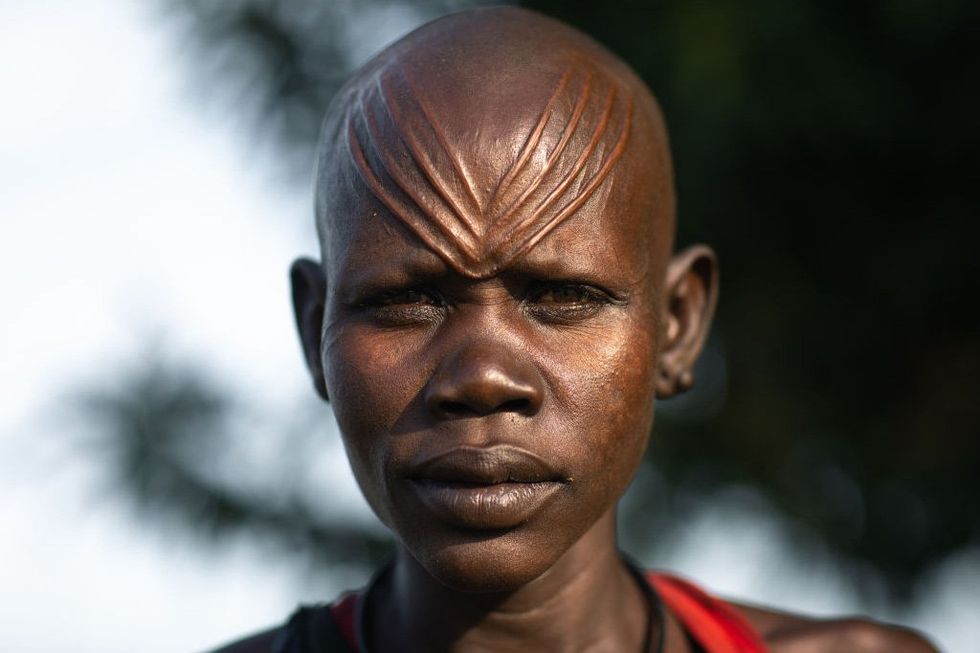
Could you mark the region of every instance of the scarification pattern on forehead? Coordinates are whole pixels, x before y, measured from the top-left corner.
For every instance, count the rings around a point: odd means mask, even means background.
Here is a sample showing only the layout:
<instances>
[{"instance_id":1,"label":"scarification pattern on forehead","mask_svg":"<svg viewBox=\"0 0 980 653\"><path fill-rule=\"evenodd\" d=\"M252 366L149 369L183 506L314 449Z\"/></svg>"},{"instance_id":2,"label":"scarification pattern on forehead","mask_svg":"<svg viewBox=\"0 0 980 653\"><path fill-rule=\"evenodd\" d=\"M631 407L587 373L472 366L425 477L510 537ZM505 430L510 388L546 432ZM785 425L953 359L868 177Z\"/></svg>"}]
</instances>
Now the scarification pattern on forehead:
<instances>
[{"instance_id":1,"label":"scarification pattern on forehead","mask_svg":"<svg viewBox=\"0 0 980 653\"><path fill-rule=\"evenodd\" d=\"M564 220L575 213L599 187L623 154L630 132L633 108L629 95L612 80L575 63L567 67L518 151L500 152L499 145L491 152L466 138L450 138L407 73L394 63L377 72L370 81L354 91L347 104L346 121L347 150L362 181L396 218L461 274L477 278L495 273L531 248ZM480 156L509 158L486 180L488 165Z\"/></svg>"}]
</instances>

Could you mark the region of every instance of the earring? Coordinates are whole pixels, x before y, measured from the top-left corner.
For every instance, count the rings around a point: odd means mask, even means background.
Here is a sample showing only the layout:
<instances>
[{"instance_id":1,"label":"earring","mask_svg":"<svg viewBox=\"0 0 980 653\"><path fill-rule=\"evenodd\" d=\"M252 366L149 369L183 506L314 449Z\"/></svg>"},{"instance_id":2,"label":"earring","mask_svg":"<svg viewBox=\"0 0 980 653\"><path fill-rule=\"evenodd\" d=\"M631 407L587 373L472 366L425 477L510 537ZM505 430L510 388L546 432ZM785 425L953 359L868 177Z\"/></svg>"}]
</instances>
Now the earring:
<instances>
[{"instance_id":1,"label":"earring","mask_svg":"<svg viewBox=\"0 0 980 653\"><path fill-rule=\"evenodd\" d=\"M677 375L677 386L678 392L685 392L689 390L693 387L694 381L692 372L689 370L685 370Z\"/></svg>"},{"instance_id":2,"label":"earring","mask_svg":"<svg viewBox=\"0 0 980 653\"><path fill-rule=\"evenodd\" d=\"M657 371L656 388L657 396L661 398L668 398L687 391L693 386L694 382L692 371L688 370L677 372L662 367Z\"/></svg>"}]
</instances>

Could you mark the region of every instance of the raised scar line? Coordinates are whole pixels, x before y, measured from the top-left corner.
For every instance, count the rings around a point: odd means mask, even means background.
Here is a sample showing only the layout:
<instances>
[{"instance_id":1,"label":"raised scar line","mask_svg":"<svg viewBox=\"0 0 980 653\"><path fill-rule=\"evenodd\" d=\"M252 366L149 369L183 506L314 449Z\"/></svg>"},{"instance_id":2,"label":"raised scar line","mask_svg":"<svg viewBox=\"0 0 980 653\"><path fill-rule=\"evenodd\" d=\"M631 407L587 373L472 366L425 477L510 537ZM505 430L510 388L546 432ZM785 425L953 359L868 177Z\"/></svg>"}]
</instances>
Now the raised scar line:
<instances>
[{"instance_id":1,"label":"raised scar line","mask_svg":"<svg viewBox=\"0 0 980 653\"><path fill-rule=\"evenodd\" d=\"M385 148L381 147L381 140L378 133L378 127L372 112L364 111L363 103L361 114L364 118L368 134L375 151L385 165L385 170L391 178L406 195L411 198L415 205L423 215L427 214L435 218L429 221L450 241L456 241L457 247L470 257L474 255L475 244L459 238L450 228L449 220L440 219L437 214L435 206L427 206L427 202L418 193L417 189L400 176L396 176L395 172L403 172L399 166L393 164L390 154Z\"/></svg>"},{"instance_id":2,"label":"raised scar line","mask_svg":"<svg viewBox=\"0 0 980 653\"><path fill-rule=\"evenodd\" d=\"M602 182L623 153L629 136L629 130L631 125L633 106L629 103L620 136L615 147L600 169L589 181L587 187L572 200L558 211L552 220L527 241L520 251L526 251L534 246L561 222L580 208Z\"/></svg>"},{"instance_id":3,"label":"raised scar line","mask_svg":"<svg viewBox=\"0 0 980 653\"><path fill-rule=\"evenodd\" d=\"M605 149L611 126L621 120L615 117L618 88L611 84L602 110L582 151L564 174L554 169L581 127L590 99L594 97L592 71L586 71L573 109L558 140L531 181L507 207L497 212L495 204L504 197L541 145L542 136L555 116L556 106L575 77L576 69L567 67L514 161L481 207L473 181L424 102L417 93L412 81L399 67L391 71L399 77L378 75L372 88L380 102L372 101L366 89L358 93L346 116L348 151L358 172L372 193L429 248L463 274L481 275L532 248L587 201L611 171L625 149L629 137L634 106L627 96L619 135L612 150ZM419 112L452 166L453 171L466 196L460 197L458 185L449 183L431 153L436 151L422 143L431 137L404 127L416 124L415 111ZM513 225L506 225L546 181L555 178L555 172L561 175L556 184L528 215ZM541 218L584 173L592 158L598 161L599 169L580 184L576 194L549 218ZM406 85L407 97L415 106L401 106L392 90L400 79ZM383 147L383 123L386 128L389 120L398 140L393 142L394 148ZM473 221L481 216L490 228L485 234ZM387 176L402 194L395 193L383 177ZM373 167L365 152L377 157ZM404 152L396 148L399 141Z\"/></svg>"},{"instance_id":4,"label":"raised scar line","mask_svg":"<svg viewBox=\"0 0 980 653\"><path fill-rule=\"evenodd\" d=\"M546 160L544 166L518 197L501 212L501 217L505 218L515 213L539 187L544 179L551 170L578 126L588 100L591 94L591 73L585 81L574 110L563 130L562 136Z\"/></svg>"},{"instance_id":5,"label":"raised scar line","mask_svg":"<svg viewBox=\"0 0 980 653\"><path fill-rule=\"evenodd\" d=\"M535 127L526 140L519 155L503 178L499 180L487 205L491 207L499 191L507 186L520 171L530 157L536 147L545 128L554 110L554 106L560 95L567 85L572 75L572 67L567 67L555 89L541 113Z\"/></svg>"},{"instance_id":6,"label":"raised scar line","mask_svg":"<svg viewBox=\"0 0 980 653\"><path fill-rule=\"evenodd\" d=\"M431 248L436 251L441 250L430 237L426 236L411 214L412 210L408 210L386 190L370 168L365 156L351 118L348 117L348 145L362 178L373 192L387 207L395 215ZM472 244L462 240L450 231L442 221L437 218L429 221L448 240L454 243L468 258L475 258ZM422 211L419 201L391 171L387 164L385 168L391 178L405 194L415 202L420 211ZM371 121L362 104L360 112L365 121L365 125L374 145L374 150L378 151L371 128ZM378 152L384 164L386 159L382 153Z\"/></svg>"},{"instance_id":7,"label":"raised scar line","mask_svg":"<svg viewBox=\"0 0 980 653\"><path fill-rule=\"evenodd\" d=\"M532 215L538 214L544 210L558 197L563 193L568 186L580 173L588 160L596 150L598 144L608 127L615 96L615 87L612 87L607 97L606 105L601 118L595 129L588 145L583 151L571 169L558 184L534 210Z\"/></svg>"},{"instance_id":8,"label":"raised scar line","mask_svg":"<svg viewBox=\"0 0 980 653\"><path fill-rule=\"evenodd\" d=\"M363 181L368 184L374 195L384 203L393 214L401 218L403 222L408 222L403 214L404 210L383 188L370 169L362 150L351 120L348 120L348 150L352 157ZM429 247L438 251L432 239L425 234L419 233L417 229L413 229L418 237Z\"/></svg>"},{"instance_id":9,"label":"raised scar line","mask_svg":"<svg viewBox=\"0 0 980 653\"><path fill-rule=\"evenodd\" d=\"M471 176L464 169L462 163L454 154L443 132L439 129L438 124L433 118L429 110L418 93L409 75L399 68L398 71L408 87L411 96L416 102L422 114L433 131L442 148L449 159L463 186L473 203L474 209L483 210L475 193Z\"/></svg>"},{"instance_id":10,"label":"raised scar line","mask_svg":"<svg viewBox=\"0 0 980 653\"><path fill-rule=\"evenodd\" d=\"M426 148L420 147L413 133L403 128L401 113L389 99L388 94L379 79L376 87L385 108L405 146L433 189L445 202L451 210L471 234L475 237L478 233L475 226L470 219L445 187L432 166L432 162L426 154Z\"/></svg>"},{"instance_id":11,"label":"raised scar line","mask_svg":"<svg viewBox=\"0 0 980 653\"><path fill-rule=\"evenodd\" d=\"M515 225L512 231L514 237L508 239L509 242L520 236L523 229L539 217L541 213L561 195L582 170L589 158L595 151L598 144L608 127L616 92L615 86L611 88L607 96L605 107L588 145L579 156L575 163L556 186L533 210L526 218ZM580 197L584 193L579 193Z\"/></svg>"}]
</instances>

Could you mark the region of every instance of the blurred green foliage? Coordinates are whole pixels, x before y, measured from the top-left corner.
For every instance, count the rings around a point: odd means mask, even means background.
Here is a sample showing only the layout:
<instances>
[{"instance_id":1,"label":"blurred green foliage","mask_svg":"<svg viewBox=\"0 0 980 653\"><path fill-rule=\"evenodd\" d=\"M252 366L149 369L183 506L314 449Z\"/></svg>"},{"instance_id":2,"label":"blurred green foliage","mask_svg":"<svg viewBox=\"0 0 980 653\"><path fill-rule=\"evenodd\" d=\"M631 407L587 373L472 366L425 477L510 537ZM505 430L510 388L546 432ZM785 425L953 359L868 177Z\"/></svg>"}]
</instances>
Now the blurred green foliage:
<instances>
[{"instance_id":1,"label":"blurred green foliage","mask_svg":"<svg viewBox=\"0 0 980 653\"><path fill-rule=\"evenodd\" d=\"M713 338L691 395L661 405L651 460L662 482L656 494L631 494L624 526L627 539L653 545L695 506L730 487L749 488L776 508L792 546L829 549L856 580L882 579L893 598L910 598L923 574L950 552L980 543L980 355L977 193L980 99L975 78L980 59L973 44L980 6L970 2L808 0L789 4L771 0L578 3L554 0L523 3L580 27L632 64L660 98L671 130L679 196L681 244L704 239L716 247L723 265L722 299ZM158 0L184 36L202 96L214 99L278 146L290 173L307 180L322 109L354 61L351 23L399 9L418 22L471 2L422 2L259 0L211 3L200 0ZM386 549L378 532L339 522L291 500L233 490L198 464L209 442L228 429L214 424L235 407L218 383L205 384L194 369L171 371L152 365L138 370L118 391L86 400L87 416L102 424L118 480L143 504L223 534L247 526L333 561L369 562Z\"/></svg>"},{"instance_id":2,"label":"blurred green foliage","mask_svg":"<svg viewBox=\"0 0 980 653\"><path fill-rule=\"evenodd\" d=\"M160 350L148 354L113 385L83 390L74 397L74 413L90 428L81 442L103 460L111 490L122 488L137 510L163 526L175 526L189 534L208 540L245 532L295 553L316 568L333 565L368 566L388 554L392 546L382 530L327 511L303 480L313 456L308 448L319 446L323 430L310 422L321 415L301 409L294 411L289 422L277 424L277 456L256 462L241 454L241 438L262 419L236 400L226 383L193 364L175 362Z\"/></svg>"},{"instance_id":3,"label":"blurred green foliage","mask_svg":"<svg viewBox=\"0 0 980 653\"><path fill-rule=\"evenodd\" d=\"M710 1L625 3L617 9L591 3L525 2L581 27L629 61L656 91L671 130L679 196L681 242L704 238L718 248L724 278L716 334L727 368L724 406L718 411L665 411L654 459L673 487L707 495L732 482L757 488L781 511L790 527L801 525L855 568L881 572L897 596L907 595L923 572L947 552L980 540L980 312L973 301L980 290L978 199L980 93L972 79L980 61L974 39L980 5L966 2L750 2Z\"/></svg>"}]
</instances>

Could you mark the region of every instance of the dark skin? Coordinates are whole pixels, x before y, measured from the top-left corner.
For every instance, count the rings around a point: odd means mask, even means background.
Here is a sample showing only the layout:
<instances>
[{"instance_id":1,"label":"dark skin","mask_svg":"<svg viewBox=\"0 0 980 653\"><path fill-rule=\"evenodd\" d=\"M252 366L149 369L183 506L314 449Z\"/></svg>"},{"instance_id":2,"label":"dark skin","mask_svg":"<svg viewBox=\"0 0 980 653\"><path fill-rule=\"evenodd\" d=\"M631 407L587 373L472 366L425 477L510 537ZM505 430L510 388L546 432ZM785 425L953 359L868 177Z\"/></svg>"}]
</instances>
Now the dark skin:
<instances>
[{"instance_id":1,"label":"dark skin","mask_svg":"<svg viewBox=\"0 0 980 653\"><path fill-rule=\"evenodd\" d=\"M317 204L323 263L299 259L291 269L296 317L314 386L332 404L355 476L373 510L398 538L398 553L391 573L366 606L369 651L641 651L650 615L642 594L617 553L614 508L641 461L654 420L654 397L666 398L691 387L691 370L706 338L717 295L717 263L710 248L698 244L673 255L674 203L666 132L652 95L627 67L585 36L522 9L492 9L467 12L429 25L390 48L354 78L330 110L321 150ZM815 620L747 606L737 606L775 652L862 651L934 651L918 634L861 620ZM664 627L667 653L692 650L679 624L669 614ZM221 650L240 653L270 651L273 630Z\"/></svg>"}]
</instances>

